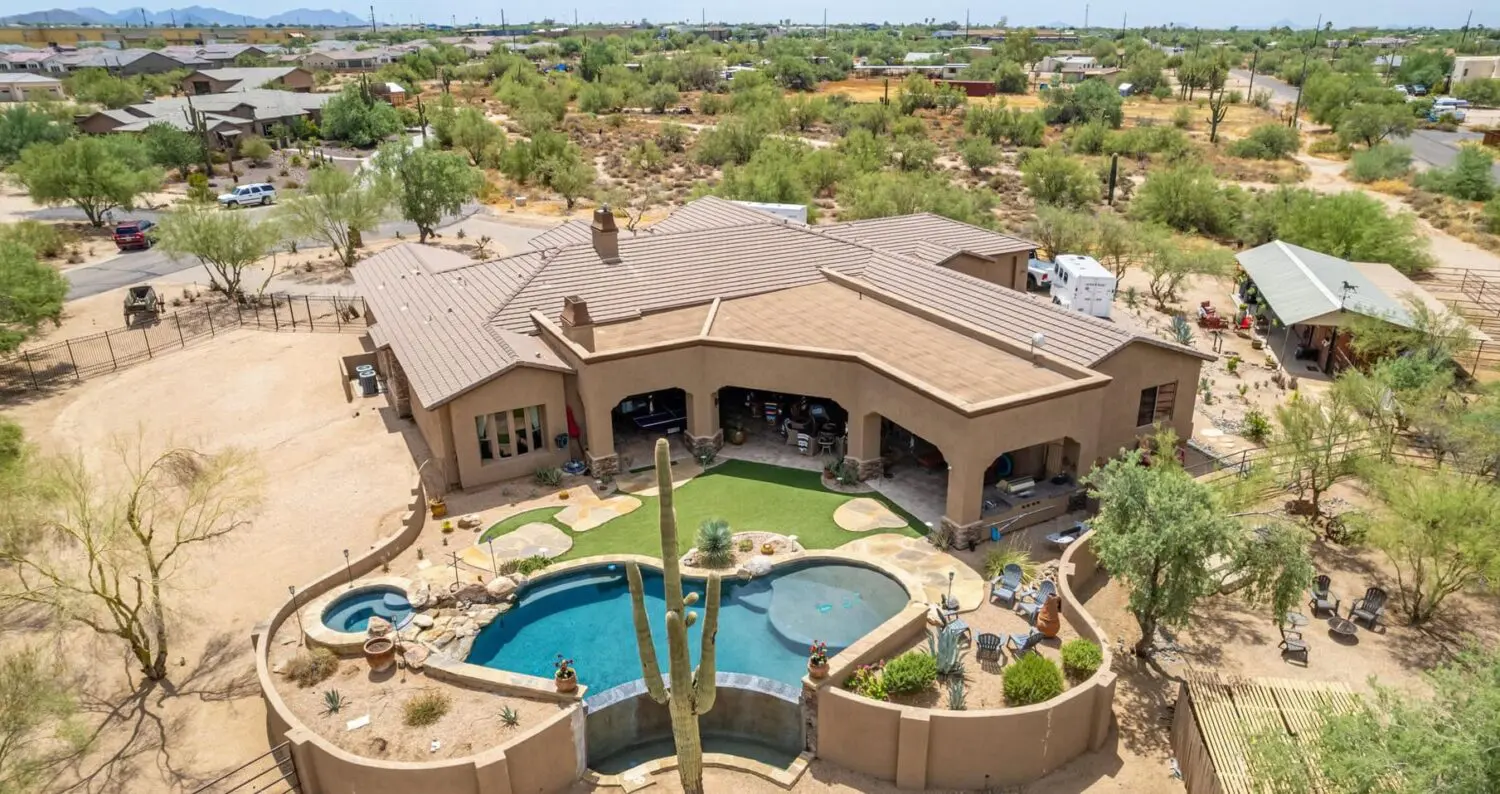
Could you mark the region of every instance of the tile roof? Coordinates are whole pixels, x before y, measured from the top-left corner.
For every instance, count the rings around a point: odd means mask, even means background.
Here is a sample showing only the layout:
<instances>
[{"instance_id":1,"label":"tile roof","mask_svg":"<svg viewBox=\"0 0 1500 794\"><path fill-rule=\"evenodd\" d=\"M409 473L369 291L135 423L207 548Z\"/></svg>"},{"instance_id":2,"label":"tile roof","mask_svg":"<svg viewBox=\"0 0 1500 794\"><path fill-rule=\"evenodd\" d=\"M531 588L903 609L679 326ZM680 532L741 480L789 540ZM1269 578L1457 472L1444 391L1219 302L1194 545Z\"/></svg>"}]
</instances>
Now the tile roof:
<instances>
[{"instance_id":1,"label":"tile roof","mask_svg":"<svg viewBox=\"0 0 1500 794\"><path fill-rule=\"evenodd\" d=\"M431 408L517 364L567 368L535 334L532 311L557 321L566 295L583 296L596 327L638 319L671 334L691 325L697 306L829 283L825 269L869 284L1025 346L1037 330L1048 334L1048 353L1088 368L1136 340L1204 357L1193 351L1135 335L1106 321L1060 309L1017 292L933 264L945 250L990 253L1033 250L1029 242L930 215L909 216L827 226L806 226L712 197L687 204L661 223L618 240L618 261L604 262L592 247L589 223L577 218L531 239L534 250L480 263L441 249L407 243L375 255L353 271L361 292L371 301L376 339L395 348L423 405ZM897 368L948 354L928 348L915 352L886 352ZM603 334L607 347L640 343L628 322ZM874 340L847 340L853 348L876 347ZM956 377L946 381L956 394L965 390ZM782 332L769 327L758 334L773 336ZM978 366L988 372L993 361Z\"/></svg>"},{"instance_id":2,"label":"tile roof","mask_svg":"<svg viewBox=\"0 0 1500 794\"><path fill-rule=\"evenodd\" d=\"M300 67L290 66L282 67L242 67L207 69L200 69L189 75L187 79L200 75L215 81L235 84L227 90L231 92L241 92L261 88L296 71Z\"/></svg>"}]
</instances>

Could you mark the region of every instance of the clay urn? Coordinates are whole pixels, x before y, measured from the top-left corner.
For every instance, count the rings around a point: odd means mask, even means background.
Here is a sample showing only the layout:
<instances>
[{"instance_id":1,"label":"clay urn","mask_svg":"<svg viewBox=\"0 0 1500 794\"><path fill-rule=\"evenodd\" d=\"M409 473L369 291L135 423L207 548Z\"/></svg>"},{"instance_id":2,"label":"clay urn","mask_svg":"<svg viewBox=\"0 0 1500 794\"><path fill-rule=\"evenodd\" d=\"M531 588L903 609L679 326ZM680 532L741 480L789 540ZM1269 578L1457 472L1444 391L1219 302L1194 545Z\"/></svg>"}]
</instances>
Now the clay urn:
<instances>
[{"instance_id":1,"label":"clay urn","mask_svg":"<svg viewBox=\"0 0 1500 794\"><path fill-rule=\"evenodd\" d=\"M1055 593L1047 597L1036 618L1035 627L1041 634L1049 638L1056 637L1060 628L1059 616L1061 607L1060 599Z\"/></svg>"},{"instance_id":2,"label":"clay urn","mask_svg":"<svg viewBox=\"0 0 1500 794\"><path fill-rule=\"evenodd\" d=\"M390 637L380 636L367 639L363 646L363 652L372 672L383 672L395 664L395 642Z\"/></svg>"}]
</instances>

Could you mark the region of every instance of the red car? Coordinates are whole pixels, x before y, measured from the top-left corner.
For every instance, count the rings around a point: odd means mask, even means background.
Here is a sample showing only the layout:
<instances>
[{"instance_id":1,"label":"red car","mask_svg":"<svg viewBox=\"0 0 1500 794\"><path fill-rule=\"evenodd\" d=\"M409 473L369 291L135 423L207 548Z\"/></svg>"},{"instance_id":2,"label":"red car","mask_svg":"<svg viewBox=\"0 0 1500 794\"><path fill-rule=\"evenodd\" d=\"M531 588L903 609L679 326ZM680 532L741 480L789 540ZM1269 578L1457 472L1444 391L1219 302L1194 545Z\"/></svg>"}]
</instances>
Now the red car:
<instances>
[{"instance_id":1,"label":"red car","mask_svg":"<svg viewBox=\"0 0 1500 794\"><path fill-rule=\"evenodd\" d=\"M153 245L147 233L156 225L151 220L139 220L137 221L124 221L117 225L113 234L113 239L120 251L135 249L147 250Z\"/></svg>"}]
</instances>

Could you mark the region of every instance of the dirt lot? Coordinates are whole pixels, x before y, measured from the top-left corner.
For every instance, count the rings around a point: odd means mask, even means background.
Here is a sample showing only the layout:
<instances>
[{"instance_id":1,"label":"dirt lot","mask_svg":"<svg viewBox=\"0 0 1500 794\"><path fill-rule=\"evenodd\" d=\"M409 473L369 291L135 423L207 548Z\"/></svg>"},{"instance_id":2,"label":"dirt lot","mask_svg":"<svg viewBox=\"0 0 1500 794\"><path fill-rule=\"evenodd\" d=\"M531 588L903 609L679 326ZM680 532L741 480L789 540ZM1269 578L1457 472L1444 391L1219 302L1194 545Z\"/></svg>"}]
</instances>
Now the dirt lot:
<instances>
[{"instance_id":1,"label":"dirt lot","mask_svg":"<svg viewBox=\"0 0 1500 794\"><path fill-rule=\"evenodd\" d=\"M239 331L121 372L85 382L53 396L5 408L43 451L75 453L105 476L120 470L112 447L116 438L139 436L150 450L174 443L211 451L233 445L253 452L264 475L262 506L251 525L220 542L194 550L174 584L171 661L178 696L153 696L153 711L161 716L170 753L163 757L151 750L118 763L116 773L135 772L123 790L145 792L182 790L244 762L267 748L262 706L254 681L248 633L286 596L286 586L306 581L339 564L344 548L360 549L394 529L414 481L415 466L401 434L389 432L375 403L346 404L336 373L337 356L360 351L359 339L351 335ZM122 648L101 640L83 644L77 631L67 637L103 663L85 667L89 699L117 700L121 695ZM105 732L104 747L114 749L123 741L122 728Z\"/></svg>"}]
</instances>

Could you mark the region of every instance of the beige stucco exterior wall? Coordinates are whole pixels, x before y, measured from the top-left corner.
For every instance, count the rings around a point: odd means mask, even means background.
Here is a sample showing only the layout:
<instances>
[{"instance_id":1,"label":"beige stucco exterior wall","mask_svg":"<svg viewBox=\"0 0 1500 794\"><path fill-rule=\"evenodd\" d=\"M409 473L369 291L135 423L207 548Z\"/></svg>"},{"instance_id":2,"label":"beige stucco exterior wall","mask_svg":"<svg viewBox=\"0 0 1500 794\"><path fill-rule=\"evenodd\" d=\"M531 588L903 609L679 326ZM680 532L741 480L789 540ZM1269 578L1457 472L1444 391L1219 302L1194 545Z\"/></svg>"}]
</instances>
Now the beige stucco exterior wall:
<instances>
[{"instance_id":1,"label":"beige stucco exterior wall","mask_svg":"<svg viewBox=\"0 0 1500 794\"><path fill-rule=\"evenodd\" d=\"M411 404L412 418L428 446L434 466L439 466L446 485L454 485L459 483L459 468L454 450L452 429L448 405L439 406L435 409L429 409L422 405L416 395L412 395ZM418 466L422 465L424 461L419 461Z\"/></svg>"},{"instance_id":2,"label":"beige stucco exterior wall","mask_svg":"<svg viewBox=\"0 0 1500 794\"><path fill-rule=\"evenodd\" d=\"M1027 256L1023 253L1001 255L989 258L961 253L940 264L944 267L1002 286L1024 292L1027 288L1026 279L1026 264Z\"/></svg>"},{"instance_id":3,"label":"beige stucco exterior wall","mask_svg":"<svg viewBox=\"0 0 1500 794\"><path fill-rule=\"evenodd\" d=\"M1151 434L1151 426L1135 427L1141 391L1146 388L1174 382L1178 384L1175 403L1170 426L1183 441L1191 436L1202 360L1167 350L1145 342L1134 342L1094 367L1096 371L1111 376L1099 422L1099 442L1097 454L1106 458L1115 456L1121 448L1134 448L1138 437Z\"/></svg>"},{"instance_id":4,"label":"beige stucco exterior wall","mask_svg":"<svg viewBox=\"0 0 1500 794\"><path fill-rule=\"evenodd\" d=\"M459 480L465 489L530 474L540 467L557 466L569 459L569 452L555 447L555 436L566 431L566 403L564 397L564 373L521 366L456 398L446 406L452 419L454 449ZM474 430L474 417L538 405L544 407L543 435L546 449L522 455L485 462L480 461L477 435Z\"/></svg>"}]
</instances>

